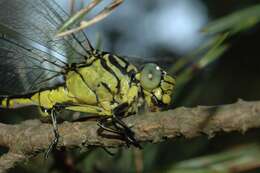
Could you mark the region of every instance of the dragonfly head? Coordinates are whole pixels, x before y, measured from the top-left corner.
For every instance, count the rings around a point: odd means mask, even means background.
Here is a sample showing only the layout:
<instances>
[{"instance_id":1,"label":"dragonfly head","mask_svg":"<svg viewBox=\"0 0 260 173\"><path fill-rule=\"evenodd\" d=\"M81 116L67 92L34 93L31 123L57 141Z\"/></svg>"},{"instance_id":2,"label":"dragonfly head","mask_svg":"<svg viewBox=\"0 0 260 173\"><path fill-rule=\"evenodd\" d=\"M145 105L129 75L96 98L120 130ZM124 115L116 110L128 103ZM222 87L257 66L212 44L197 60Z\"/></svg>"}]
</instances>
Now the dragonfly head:
<instances>
[{"instance_id":1,"label":"dragonfly head","mask_svg":"<svg viewBox=\"0 0 260 173\"><path fill-rule=\"evenodd\" d=\"M171 103L171 99L175 86L175 79L169 75L164 71L157 65L153 63L147 63L149 64L145 64L141 71L138 75L143 92L146 103L152 112L158 111L163 108L167 106Z\"/></svg>"}]
</instances>

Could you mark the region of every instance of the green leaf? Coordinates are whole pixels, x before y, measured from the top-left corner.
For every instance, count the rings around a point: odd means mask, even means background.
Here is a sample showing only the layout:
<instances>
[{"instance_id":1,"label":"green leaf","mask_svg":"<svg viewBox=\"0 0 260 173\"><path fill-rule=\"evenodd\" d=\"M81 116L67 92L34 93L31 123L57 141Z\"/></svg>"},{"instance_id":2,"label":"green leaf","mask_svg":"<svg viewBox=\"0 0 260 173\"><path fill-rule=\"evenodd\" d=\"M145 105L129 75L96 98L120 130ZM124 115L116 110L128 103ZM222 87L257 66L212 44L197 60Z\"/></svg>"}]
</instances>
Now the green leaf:
<instances>
[{"instance_id":1,"label":"green leaf","mask_svg":"<svg viewBox=\"0 0 260 173\"><path fill-rule=\"evenodd\" d=\"M240 32L253 26L260 22L260 5L254 5L254 6L241 10L238 11L219 19L214 21L210 23L204 28L203 27L202 31L208 34L215 34L221 32L228 31L232 33L230 34L236 34L234 33Z\"/></svg>"}]
</instances>

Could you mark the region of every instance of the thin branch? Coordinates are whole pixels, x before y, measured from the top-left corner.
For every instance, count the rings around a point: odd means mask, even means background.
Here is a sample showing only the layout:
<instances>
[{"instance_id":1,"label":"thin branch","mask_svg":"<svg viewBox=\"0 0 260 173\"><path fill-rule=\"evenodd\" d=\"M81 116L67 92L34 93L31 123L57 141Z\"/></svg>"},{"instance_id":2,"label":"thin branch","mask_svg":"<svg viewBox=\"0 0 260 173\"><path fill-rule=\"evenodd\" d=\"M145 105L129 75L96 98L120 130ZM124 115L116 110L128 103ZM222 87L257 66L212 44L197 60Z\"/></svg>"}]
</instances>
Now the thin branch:
<instances>
[{"instance_id":1,"label":"thin branch","mask_svg":"<svg viewBox=\"0 0 260 173\"><path fill-rule=\"evenodd\" d=\"M142 115L131 116L124 119L127 125L132 128L136 135L136 139L142 142L159 142L164 140L167 138L172 138L180 136L191 138L204 134L205 134L212 138L217 132L228 132L235 131L244 132L251 128L256 128L260 127L260 101L254 101L248 102L240 100L237 103L219 106L200 106L193 108L187 108L181 107L176 109L163 112L149 113ZM9 148L9 153L0 157L0 172L12 167L13 164L17 162L22 162L25 158L29 158L36 153L44 151L48 146L53 138L52 127L50 124L42 123L36 120L32 120L16 125L9 125L0 123L0 146ZM125 145L123 140L108 137L108 133L102 136L97 133L99 128L95 121L86 121L84 122L65 122L59 125L59 131L61 138L57 148L62 146L71 148L76 147L100 146L111 147L117 147ZM18 155L20 159L3 165L1 160L8 156L10 153Z\"/></svg>"}]
</instances>

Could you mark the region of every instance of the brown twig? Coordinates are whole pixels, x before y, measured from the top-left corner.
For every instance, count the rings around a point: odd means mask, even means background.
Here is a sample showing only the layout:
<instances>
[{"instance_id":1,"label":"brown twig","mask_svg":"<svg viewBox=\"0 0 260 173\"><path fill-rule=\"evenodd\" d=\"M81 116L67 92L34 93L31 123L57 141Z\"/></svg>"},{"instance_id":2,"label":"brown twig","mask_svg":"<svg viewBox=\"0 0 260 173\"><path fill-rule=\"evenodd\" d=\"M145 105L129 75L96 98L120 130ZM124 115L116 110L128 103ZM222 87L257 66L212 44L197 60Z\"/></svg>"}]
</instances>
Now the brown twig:
<instances>
[{"instance_id":1,"label":"brown twig","mask_svg":"<svg viewBox=\"0 0 260 173\"><path fill-rule=\"evenodd\" d=\"M131 116L124 119L125 123L132 128L136 135L136 139L141 142L145 142L149 141L154 143L159 142L168 138L173 138L179 136L183 136L187 138L192 138L204 134L205 134L212 138L216 133L221 132L239 131L244 132L251 128L255 128L260 127L260 101L255 101L247 102L240 100L237 103L219 106L200 106L193 108L187 108L181 107L176 109L163 112L153 113L149 113L142 115ZM9 152L7 154L0 156L0 172L3 172L7 169L13 167L15 163L20 162L31 157L33 155L46 149L50 143L53 137L52 128L51 124L42 123L36 120L32 120L16 125L9 125L0 123L0 146L9 148ZM97 132L99 128L95 121L87 121L83 122L65 122L59 125L59 132L61 136L58 148L62 146L71 148L74 147L83 147L94 146L117 147L125 145L124 141L118 139L105 137L100 136Z\"/></svg>"}]
</instances>

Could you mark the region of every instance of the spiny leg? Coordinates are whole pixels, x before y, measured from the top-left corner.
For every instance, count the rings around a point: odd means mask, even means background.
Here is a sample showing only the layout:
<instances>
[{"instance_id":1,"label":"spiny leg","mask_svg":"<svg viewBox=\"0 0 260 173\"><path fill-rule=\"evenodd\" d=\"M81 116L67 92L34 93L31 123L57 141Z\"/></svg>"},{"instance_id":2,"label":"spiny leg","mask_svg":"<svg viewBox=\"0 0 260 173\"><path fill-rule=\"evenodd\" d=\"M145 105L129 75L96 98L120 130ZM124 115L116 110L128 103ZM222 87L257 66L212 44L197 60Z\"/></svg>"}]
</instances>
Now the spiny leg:
<instances>
[{"instance_id":1,"label":"spiny leg","mask_svg":"<svg viewBox=\"0 0 260 173\"><path fill-rule=\"evenodd\" d=\"M53 128L54 138L48 148L44 155L45 159L47 159L49 154L53 149L54 148L57 146L59 139L60 136L58 132L57 120L56 116L56 112L55 108L52 108L51 111L50 115L51 117Z\"/></svg>"},{"instance_id":2,"label":"spiny leg","mask_svg":"<svg viewBox=\"0 0 260 173\"><path fill-rule=\"evenodd\" d=\"M135 138L134 136L135 136L134 132L120 119L124 116L129 108L130 105L128 103L124 103L120 105L113 110L112 123L113 121L114 126L118 129L123 132L123 136L125 139L128 145L131 144L133 144L135 147L142 148L139 143Z\"/></svg>"},{"instance_id":3,"label":"spiny leg","mask_svg":"<svg viewBox=\"0 0 260 173\"><path fill-rule=\"evenodd\" d=\"M114 126L119 129L125 129L125 131L132 135L134 135L134 132L130 129L131 128L127 126L121 119L122 118L117 117L119 116L113 115L113 118L112 118ZM118 124L121 126L120 128L118 125Z\"/></svg>"},{"instance_id":4,"label":"spiny leg","mask_svg":"<svg viewBox=\"0 0 260 173\"><path fill-rule=\"evenodd\" d=\"M110 118L105 117L107 118L103 118L99 119L97 125L103 130L113 133L118 134L120 136L122 136L123 135L121 131L110 128L105 125L105 123L106 123L110 120L107 120L111 118L109 117ZM109 148L103 147L102 147L106 153L107 152L109 155L113 155L112 156L116 154L114 153L112 153L112 152L107 149Z\"/></svg>"},{"instance_id":5,"label":"spiny leg","mask_svg":"<svg viewBox=\"0 0 260 173\"><path fill-rule=\"evenodd\" d=\"M121 120L122 115L124 115L129 106L128 103L123 103L114 109L113 114L110 121L116 129L113 129L106 126L105 124L108 120L108 118L101 119L98 124L101 128L107 131L118 134L123 137L126 141L128 147L131 144L135 146L135 147L142 148L138 141L136 140L134 136L134 132Z\"/></svg>"},{"instance_id":6,"label":"spiny leg","mask_svg":"<svg viewBox=\"0 0 260 173\"><path fill-rule=\"evenodd\" d=\"M98 126L102 129L109 132L114 133L121 135L122 135L122 132L118 130L113 129L106 126L105 123L107 123L108 119L109 118L102 118L98 120Z\"/></svg>"},{"instance_id":7,"label":"spiny leg","mask_svg":"<svg viewBox=\"0 0 260 173\"><path fill-rule=\"evenodd\" d=\"M102 120L98 120L98 126L102 129L109 132L114 133L122 137L123 137L124 140L125 138L127 146L129 147L131 143L134 143L132 139L131 141L131 139L126 137L126 136L130 136L126 134L125 129L120 127L121 126L118 126L116 122L112 120L111 122L112 124L116 129L111 128L106 125L107 121L107 119L100 119Z\"/></svg>"},{"instance_id":8,"label":"spiny leg","mask_svg":"<svg viewBox=\"0 0 260 173\"><path fill-rule=\"evenodd\" d=\"M115 115L114 115L112 120L114 125L118 130L122 132L122 134L126 141L128 146L130 145L128 144L131 144L141 149L142 148L140 144L136 139L134 135L136 134L122 121L122 120ZM117 125L119 124L120 126Z\"/></svg>"},{"instance_id":9,"label":"spiny leg","mask_svg":"<svg viewBox=\"0 0 260 173\"><path fill-rule=\"evenodd\" d=\"M110 120L112 124L116 129L111 128L106 125L106 122L107 124L110 118L101 118L103 119L99 119L98 122L98 126L102 129L109 132L117 134L121 136L125 137L125 133L124 131L125 129L119 126L118 125L111 117L111 119L112 120Z\"/></svg>"}]
</instances>

